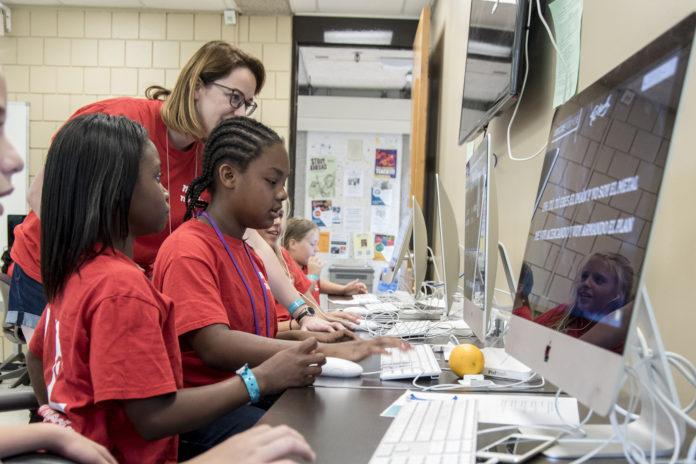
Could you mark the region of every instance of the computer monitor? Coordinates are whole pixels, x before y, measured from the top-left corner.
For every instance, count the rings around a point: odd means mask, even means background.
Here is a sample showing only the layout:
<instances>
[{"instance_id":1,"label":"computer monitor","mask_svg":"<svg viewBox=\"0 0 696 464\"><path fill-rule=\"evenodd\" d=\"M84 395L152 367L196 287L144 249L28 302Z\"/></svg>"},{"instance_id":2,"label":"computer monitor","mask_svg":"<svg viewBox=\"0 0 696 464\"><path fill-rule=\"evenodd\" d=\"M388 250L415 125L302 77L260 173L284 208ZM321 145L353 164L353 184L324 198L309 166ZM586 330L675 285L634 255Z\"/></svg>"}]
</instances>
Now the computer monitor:
<instances>
[{"instance_id":1,"label":"computer monitor","mask_svg":"<svg viewBox=\"0 0 696 464\"><path fill-rule=\"evenodd\" d=\"M413 270L414 278L414 293L418 294L425 278L427 263L427 234L424 216L418 202L412 196L412 206L407 216L403 218L400 227L395 243L393 254L382 276L382 281L388 284L392 283L402 264L405 260L410 262ZM409 251L409 244L412 244L412 252Z\"/></svg>"},{"instance_id":2,"label":"computer monitor","mask_svg":"<svg viewBox=\"0 0 696 464\"><path fill-rule=\"evenodd\" d=\"M532 220L523 261L532 275L530 288L517 294L505 346L506 351L598 413L606 416L614 406L627 366L638 349L633 349L637 334L638 314L653 320L643 282L643 267L673 130L678 124L681 92L692 51L696 14L692 14L556 110L549 135L549 148L559 150ZM629 426L642 449L651 447L637 435L671 437L671 427L661 412L655 413L645 402L639 419ZM648 380L651 389L661 388L667 396L676 399L676 393L669 369L663 369ZM659 333L654 326L655 359L664 359ZM669 440L664 448L658 443L658 452L669 452Z\"/></svg>"},{"instance_id":3,"label":"computer monitor","mask_svg":"<svg viewBox=\"0 0 696 464\"><path fill-rule=\"evenodd\" d=\"M458 231L455 217L454 210L444 187L441 182L438 174L436 174L437 218L439 230L439 250L442 263L442 269L443 273L442 277L444 290L443 294L445 306L445 315L449 315L454 299L454 295L457 289L459 277L459 266L460 262L459 251L459 242Z\"/></svg>"},{"instance_id":4,"label":"computer monitor","mask_svg":"<svg viewBox=\"0 0 696 464\"><path fill-rule=\"evenodd\" d=\"M490 134L485 134L482 141L475 150L467 165L466 178L465 244L464 259L464 293L463 318L482 343L488 330L488 315L492 301L496 276L498 235L497 226L497 204L492 166L492 157L490 149Z\"/></svg>"}]
</instances>

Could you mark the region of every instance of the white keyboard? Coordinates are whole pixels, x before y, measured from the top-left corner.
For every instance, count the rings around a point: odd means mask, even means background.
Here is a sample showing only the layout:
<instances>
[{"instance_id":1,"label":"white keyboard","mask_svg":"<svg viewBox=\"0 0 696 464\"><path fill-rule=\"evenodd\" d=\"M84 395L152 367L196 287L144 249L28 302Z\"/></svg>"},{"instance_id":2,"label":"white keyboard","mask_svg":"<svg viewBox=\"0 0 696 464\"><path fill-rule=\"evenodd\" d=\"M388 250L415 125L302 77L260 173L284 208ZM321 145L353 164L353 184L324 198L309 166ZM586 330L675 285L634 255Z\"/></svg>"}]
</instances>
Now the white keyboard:
<instances>
[{"instance_id":1,"label":"white keyboard","mask_svg":"<svg viewBox=\"0 0 696 464\"><path fill-rule=\"evenodd\" d=\"M367 293L369 294L356 294L352 296L353 302L359 305L365 305L371 303L380 303L380 299L374 294Z\"/></svg>"},{"instance_id":2,"label":"white keyboard","mask_svg":"<svg viewBox=\"0 0 696 464\"><path fill-rule=\"evenodd\" d=\"M415 320L411 321L398 321L385 333L383 335L403 338L416 337L423 337L427 335L435 328L442 324L440 321L420 320Z\"/></svg>"},{"instance_id":3,"label":"white keyboard","mask_svg":"<svg viewBox=\"0 0 696 464\"><path fill-rule=\"evenodd\" d=\"M378 303L368 303L363 306L368 310L370 314L375 313L395 313L399 312L399 308L393 304L388 302L382 302Z\"/></svg>"},{"instance_id":4,"label":"white keyboard","mask_svg":"<svg viewBox=\"0 0 696 464\"><path fill-rule=\"evenodd\" d=\"M434 464L439 463L475 463L478 420L476 400L459 395L456 400L426 401L413 400L402 407L385 434L371 459L369 464L412 463Z\"/></svg>"},{"instance_id":5,"label":"white keyboard","mask_svg":"<svg viewBox=\"0 0 696 464\"><path fill-rule=\"evenodd\" d=\"M403 351L395 348L386 350L390 353L381 355L381 366L380 379L387 380L421 377L439 378L441 370L430 345L420 344L422 345L413 345L413 350Z\"/></svg>"}]
</instances>

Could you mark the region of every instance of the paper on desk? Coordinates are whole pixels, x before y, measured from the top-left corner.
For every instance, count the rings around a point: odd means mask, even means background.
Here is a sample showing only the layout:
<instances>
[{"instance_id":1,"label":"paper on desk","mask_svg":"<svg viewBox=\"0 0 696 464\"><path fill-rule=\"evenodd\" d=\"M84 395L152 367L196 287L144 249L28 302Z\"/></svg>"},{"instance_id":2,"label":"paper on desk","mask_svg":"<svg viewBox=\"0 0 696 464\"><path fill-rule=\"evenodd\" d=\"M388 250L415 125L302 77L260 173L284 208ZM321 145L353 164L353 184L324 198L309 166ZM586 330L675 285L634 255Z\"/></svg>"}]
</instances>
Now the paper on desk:
<instances>
[{"instance_id":1,"label":"paper on desk","mask_svg":"<svg viewBox=\"0 0 696 464\"><path fill-rule=\"evenodd\" d=\"M583 2L575 0L556 0L549 4L549 9L553 18L554 32L556 43L561 56L556 56L555 88L553 104L554 108L566 102L576 93L577 88L580 51L580 40Z\"/></svg>"},{"instance_id":2,"label":"paper on desk","mask_svg":"<svg viewBox=\"0 0 696 464\"><path fill-rule=\"evenodd\" d=\"M554 405L556 400L555 396L514 394L509 395L497 394L475 394L465 393L466 398L475 398L478 402L479 422L512 425L579 425L579 419L578 407L576 398L563 397L558 398L558 406L562 419L557 414ZM380 415L384 417L395 417L402 405L410 401L433 401L438 400L451 401L464 396L460 394L424 392L416 392L408 390Z\"/></svg>"}]
</instances>

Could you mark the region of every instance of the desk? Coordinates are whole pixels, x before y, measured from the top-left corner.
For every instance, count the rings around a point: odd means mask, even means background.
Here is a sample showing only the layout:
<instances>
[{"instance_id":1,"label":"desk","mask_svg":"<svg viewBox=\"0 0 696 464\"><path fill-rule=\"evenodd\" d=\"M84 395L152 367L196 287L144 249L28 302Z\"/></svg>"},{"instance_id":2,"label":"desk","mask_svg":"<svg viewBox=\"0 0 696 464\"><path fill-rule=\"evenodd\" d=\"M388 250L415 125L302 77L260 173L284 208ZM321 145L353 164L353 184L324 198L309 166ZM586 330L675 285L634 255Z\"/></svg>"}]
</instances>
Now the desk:
<instances>
[{"instance_id":1,"label":"desk","mask_svg":"<svg viewBox=\"0 0 696 464\"><path fill-rule=\"evenodd\" d=\"M396 381L380 382L378 375L355 379L346 379L319 377L316 382L324 387L295 388L286 390L259 422L271 425L287 424L301 432L317 454L317 463L346 464L367 463L393 419L381 417L380 413L396 400L410 385L410 381ZM373 356L362 363L366 372L378 369L380 356ZM455 377L450 371L442 371L440 383L452 383ZM556 393L554 387L548 386L541 390L529 390L518 392L524 394L536 391L542 394ZM504 435L502 433L485 438L491 441ZM427 385L426 381L420 381L420 385ZM381 389L369 388L381 385ZM480 446L484 442L479 438Z\"/></svg>"}]
</instances>

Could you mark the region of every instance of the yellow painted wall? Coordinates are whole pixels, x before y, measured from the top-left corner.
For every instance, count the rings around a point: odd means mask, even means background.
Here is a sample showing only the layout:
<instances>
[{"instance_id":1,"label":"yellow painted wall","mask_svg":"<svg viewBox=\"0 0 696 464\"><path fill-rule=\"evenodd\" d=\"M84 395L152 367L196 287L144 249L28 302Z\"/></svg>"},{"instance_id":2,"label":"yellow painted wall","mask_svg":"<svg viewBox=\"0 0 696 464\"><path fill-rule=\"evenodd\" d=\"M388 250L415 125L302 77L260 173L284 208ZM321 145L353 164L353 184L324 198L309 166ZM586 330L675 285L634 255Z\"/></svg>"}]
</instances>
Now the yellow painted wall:
<instances>
[{"instance_id":1,"label":"yellow painted wall","mask_svg":"<svg viewBox=\"0 0 696 464\"><path fill-rule=\"evenodd\" d=\"M666 349L677 352L696 362L696 348L692 333L696 323L696 300L693 289L696 278L696 246L693 238L696 233L696 152L696 63L691 63L692 69L682 96L681 115L676 127L662 190L662 196L646 261L647 275L646 282ZM692 0L666 0L658 2L650 0L584 0L578 91L582 90L695 9L696 5ZM442 44L443 65L438 138L438 171L451 198L463 199L465 194L463 176L466 160L466 147L458 145L459 115L463 83L469 1L438 0L434 8L431 41L433 45ZM499 239L505 243L516 273L522 261L543 155L526 162L514 162L507 158L506 135L511 109L494 120L489 127L494 152L500 157L496 170L499 216ZM547 37L540 34L530 44L530 79L511 132L513 155L519 157L534 153L546 142L553 112L554 51ZM677 383L683 403L691 400L694 391L679 377ZM497 287L505 288L502 266L498 265ZM457 211L458 226L463 237L464 210Z\"/></svg>"}]
</instances>

